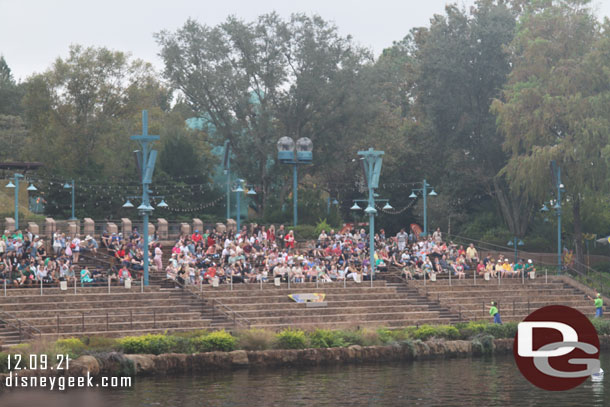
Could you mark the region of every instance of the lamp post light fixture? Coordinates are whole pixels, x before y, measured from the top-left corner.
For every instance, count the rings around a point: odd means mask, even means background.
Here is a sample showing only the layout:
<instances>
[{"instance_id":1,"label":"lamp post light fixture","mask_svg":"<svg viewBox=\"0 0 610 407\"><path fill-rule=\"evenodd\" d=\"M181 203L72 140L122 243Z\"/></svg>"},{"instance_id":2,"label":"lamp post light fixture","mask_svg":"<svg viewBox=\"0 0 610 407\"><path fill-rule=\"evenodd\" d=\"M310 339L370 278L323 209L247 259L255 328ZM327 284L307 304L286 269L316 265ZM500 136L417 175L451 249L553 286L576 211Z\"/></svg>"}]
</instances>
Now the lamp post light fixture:
<instances>
[{"instance_id":1,"label":"lamp post light fixture","mask_svg":"<svg viewBox=\"0 0 610 407\"><path fill-rule=\"evenodd\" d=\"M515 236L514 235L513 240L508 241L507 244L509 246L514 246L515 256L515 265L518 261L518 246L523 246L524 244L524 242L520 239L519 239Z\"/></svg>"},{"instance_id":2,"label":"lamp post light fixture","mask_svg":"<svg viewBox=\"0 0 610 407\"><path fill-rule=\"evenodd\" d=\"M21 174L15 173L13 180L10 180L6 187L15 189L14 200L14 212L15 226L15 230L19 230L19 189L20 179L25 177Z\"/></svg>"},{"instance_id":3,"label":"lamp post light fixture","mask_svg":"<svg viewBox=\"0 0 610 407\"><path fill-rule=\"evenodd\" d=\"M160 135L148 135L148 114L147 110L142 110L142 134L130 136L131 140L137 141L141 148L135 152L140 177L142 185L142 202L138 209L143 217L143 236L144 240L143 245L143 271L144 285L149 285L149 263L148 246L149 242L148 227L149 216L153 209L149 201L149 186L152 182L152 178L157 156L157 151L151 148L153 142L160 139Z\"/></svg>"},{"instance_id":4,"label":"lamp post light fixture","mask_svg":"<svg viewBox=\"0 0 610 407\"><path fill-rule=\"evenodd\" d=\"M383 151L378 151L371 148L367 150L359 151L358 154L363 162L365 176L367 181L368 193L368 199L364 200L355 200L351 209L356 210L361 209L356 202L367 202L364 212L369 215L369 243L370 265L370 279L372 288L375 271L375 257L374 234L374 217L377 213L375 206L375 201L379 201L386 202L387 207L389 204L387 199L375 199L376 194L374 190L378 188L380 173L381 172Z\"/></svg>"},{"instance_id":5,"label":"lamp post light fixture","mask_svg":"<svg viewBox=\"0 0 610 407\"><path fill-rule=\"evenodd\" d=\"M331 198L330 195L327 199L327 214L331 214L330 213L331 204L336 206L340 202L335 198Z\"/></svg>"},{"instance_id":6,"label":"lamp post light fixture","mask_svg":"<svg viewBox=\"0 0 610 407\"><path fill-rule=\"evenodd\" d=\"M298 189L297 166L299 165L312 164L312 159L313 143L309 138L305 137L299 138L296 142L291 138L286 136L279 139L277 143L278 155L278 160L284 164L288 164L293 166L293 226L297 226L298 220L297 208L298 196Z\"/></svg>"},{"instance_id":7,"label":"lamp post light fixture","mask_svg":"<svg viewBox=\"0 0 610 407\"><path fill-rule=\"evenodd\" d=\"M65 183L63 187L65 189L71 189L71 218L68 220L76 220L75 213L75 181L71 179L71 183Z\"/></svg>"},{"instance_id":8,"label":"lamp post light fixture","mask_svg":"<svg viewBox=\"0 0 610 407\"><path fill-rule=\"evenodd\" d=\"M424 222L422 235L426 237L428 233L427 220L427 196L436 196L438 195L434 190L430 184L427 183L425 178L422 183L422 188L413 189L409 197L413 199L417 197L417 193L421 193L423 197L424 215L423 213L424 218ZM433 189L428 193L428 188L432 188Z\"/></svg>"}]
</instances>

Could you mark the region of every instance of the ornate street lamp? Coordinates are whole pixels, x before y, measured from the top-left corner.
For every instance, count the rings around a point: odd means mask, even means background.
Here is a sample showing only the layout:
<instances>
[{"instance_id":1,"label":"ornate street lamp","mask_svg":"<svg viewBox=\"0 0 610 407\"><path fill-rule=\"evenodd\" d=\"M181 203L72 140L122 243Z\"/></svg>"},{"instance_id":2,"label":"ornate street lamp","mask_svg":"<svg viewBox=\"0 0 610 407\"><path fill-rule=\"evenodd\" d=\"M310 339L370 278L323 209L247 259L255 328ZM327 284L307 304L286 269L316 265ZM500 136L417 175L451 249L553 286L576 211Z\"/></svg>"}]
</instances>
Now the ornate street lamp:
<instances>
[{"instance_id":1,"label":"ornate street lamp","mask_svg":"<svg viewBox=\"0 0 610 407\"><path fill-rule=\"evenodd\" d=\"M300 138L296 142L291 138L286 136L279 139L277 143L278 155L278 161L284 164L288 164L293 166L293 225L297 227L298 219L297 208L298 196L297 165L312 164L312 159L313 143L309 138L305 137Z\"/></svg>"}]
</instances>

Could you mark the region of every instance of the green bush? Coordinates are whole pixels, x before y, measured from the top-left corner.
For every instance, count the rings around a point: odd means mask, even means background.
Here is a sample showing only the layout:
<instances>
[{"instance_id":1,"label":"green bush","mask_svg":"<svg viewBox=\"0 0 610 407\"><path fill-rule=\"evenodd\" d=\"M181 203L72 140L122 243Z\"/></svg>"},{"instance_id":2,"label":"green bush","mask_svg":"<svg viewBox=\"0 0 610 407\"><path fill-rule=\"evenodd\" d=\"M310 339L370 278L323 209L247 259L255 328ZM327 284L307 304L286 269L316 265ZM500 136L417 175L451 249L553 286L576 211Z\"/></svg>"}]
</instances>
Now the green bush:
<instances>
[{"instance_id":1,"label":"green bush","mask_svg":"<svg viewBox=\"0 0 610 407\"><path fill-rule=\"evenodd\" d=\"M120 346L117 339L100 336L93 336L91 337L82 337L81 340L86 346L86 350L90 352L108 352L118 350Z\"/></svg>"},{"instance_id":2,"label":"green bush","mask_svg":"<svg viewBox=\"0 0 610 407\"><path fill-rule=\"evenodd\" d=\"M427 340L435 335L437 331L436 328L429 325L422 325L422 326L415 330L414 334L413 332L413 336L416 340L417 339L424 341Z\"/></svg>"},{"instance_id":3,"label":"green bush","mask_svg":"<svg viewBox=\"0 0 610 407\"><path fill-rule=\"evenodd\" d=\"M597 318L593 318L591 321L599 335L610 335L610 320L606 320Z\"/></svg>"},{"instance_id":4,"label":"green bush","mask_svg":"<svg viewBox=\"0 0 610 407\"><path fill-rule=\"evenodd\" d=\"M276 347L280 349L303 349L307 347L307 337L303 331L299 330L286 329L282 331L276 335Z\"/></svg>"},{"instance_id":5,"label":"green bush","mask_svg":"<svg viewBox=\"0 0 610 407\"><path fill-rule=\"evenodd\" d=\"M343 347L347 345L343 339L340 331L336 331L324 329L317 329L309 335L310 342L310 346L314 348L324 348Z\"/></svg>"},{"instance_id":6,"label":"green bush","mask_svg":"<svg viewBox=\"0 0 610 407\"><path fill-rule=\"evenodd\" d=\"M409 333L413 338L425 341L433 337L438 338L443 338L451 340L459 339L460 335L460 331L456 327L448 325L433 326L427 325L422 325L422 326Z\"/></svg>"},{"instance_id":7,"label":"green bush","mask_svg":"<svg viewBox=\"0 0 610 407\"><path fill-rule=\"evenodd\" d=\"M460 338L465 339L470 339L479 334L483 332L488 324L486 323L473 321L465 323L460 323L455 325L456 329L458 329Z\"/></svg>"},{"instance_id":8,"label":"green bush","mask_svg":"<svg viewBox=\"0 0 610 407\"><path fill-rule=\"evenodd\" d=\"M331 225L328 223L326 218L324 219L319 221L316 226L315 233L316 234L315 238L317 239L317 237L321 234L322 230L326 231L327 235L329 233L331 229L333 229Z\"/></svg>"},{"instance_id":9,"label":"green bush","mask_svg":"<svg viewBox=\"0 0 610 407\"><path fill-rule=\"evenodd\" d=\"M275 336L273 332L261 329L250 329L239 332L238 338L239 344L240 349L249 350L266 350L272 348L275 340Z\"/></svg>"},{"instance_id":10,"label":"green bush","mask_svg":"<svg viewBox=\"0 0 610 407\"><path fill-rule=\"evenodd\" d=\"M170 352L174 346L174 338L165 335L157 334L149 334L137 337L124 337L118 341L120 347L123 352L127 354L152 354L157 355Z\"/></svg>"},{"instance_id":11,"label":"green bush","mask_svg":"<svg viewBox=\"0 0 610 407\"><path fill-rule=\"evenodd\" d=\"M195 347L193 338L186 337L182 336L172 336L171 343L171 352L180 353L190 354L195 352Z\"/></svg>"},{"instance_id":12,"label":"green bush","mask_svg":"<svg viewBox=\"0 0 610 407\"><path fill-rule=\"evenodd\" d=\"M222 351L234 351L237 342L235 337L223 330L221 330L193 339L193 343L195 350L199 352Z\"/></svg>"},{"instance_id":13,"label":"green bush","mask_svg":"<svg viewBox=\"0 0 610 407\"><path fill-rule=\"evenodd\" d=\"M0 373L8 373L8 360L9 354L4 352L0 352Z\"/></svg>"},{"instance_id":14,"label":"green bush","mask_svg":"<svg viewBox=\"0 0 610 407\"><path fill-rule=\"evenodd\" d=\"M395 340L392 331L386 328L378 328L376 332L381 343L385 344L396 341Z\"/></svg>"},{"instance_id":15,"label":"green bush","mask_svg":"<svg viewBox=\"0 0 610 407\"><path fill-rule=\"evenodd\" d=\"M492 335L495 338L510 338L514 337L517 331L517 322L510 322L501 325L499 324L487 324L482 332L488 335Z\"/></svg>"},{"instance_id":16,"label":"green bush","mask_svg":"<svg viewBox=\"0 0 610 407\"><path fill-rule=\"evenodd\" d=\"M338 334L346 347L348 346L355 345L365 346L365 340L362 331L358 330L338 330Z\"/></svg>"},{"instance_id":17,"label":"green bush","mask_svg":"<svg viewBox=\"0 0 610 407\"><path fill-rule=\"evenodd\" d=\"M65 354L69 355L73 360L81 355L82 355L85 350L86 346L80 339L76 338L66 338L64 339L60 339L55 342L55 349L54 349L57 354Z\"/></svg>"}]
</instances>

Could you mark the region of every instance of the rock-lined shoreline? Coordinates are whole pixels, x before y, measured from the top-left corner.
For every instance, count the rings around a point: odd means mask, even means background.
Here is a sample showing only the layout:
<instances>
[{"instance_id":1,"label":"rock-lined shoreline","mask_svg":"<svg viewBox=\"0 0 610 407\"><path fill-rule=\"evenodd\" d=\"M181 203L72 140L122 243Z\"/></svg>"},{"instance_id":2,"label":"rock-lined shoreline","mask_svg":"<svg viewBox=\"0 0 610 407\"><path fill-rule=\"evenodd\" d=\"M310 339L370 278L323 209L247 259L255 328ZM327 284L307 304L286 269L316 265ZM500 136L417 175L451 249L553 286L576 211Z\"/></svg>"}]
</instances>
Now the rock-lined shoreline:
<instances>
[{"instance_id":1,"label":"rock-lined shoreline","mask_svg":"<svg viewBox=\"0 0 610 407\"><path fill-rule=\"evenodd\" d=\"M170 374L203 374L220 370L315 366L326 366L346 364L422 360L438 358L452 358L478 356L486 354L507 354L513 352L513 339L489 339L487 343L476 341L456 340L452 341L446 340L413 341L387 346L363 346L355 345L343 348L325 348L290 350L274 350L252 351L239 350L230 352L212 352L192 354L181 354L173 353L157 355L138 354L124 355L117 353L110 353L95 357L87 355L72 361L68 371L53 371L53 376L85 376L89 374L94 377L101 376L123 376L127 374L138 376L162 376ZM18 371L20 376L49 376L49 371L32 371ZM610 349L610 336L600 336L601 349ZM7 374L1 374L0 388L4 387Z\"/></svg>"}]
</instances>

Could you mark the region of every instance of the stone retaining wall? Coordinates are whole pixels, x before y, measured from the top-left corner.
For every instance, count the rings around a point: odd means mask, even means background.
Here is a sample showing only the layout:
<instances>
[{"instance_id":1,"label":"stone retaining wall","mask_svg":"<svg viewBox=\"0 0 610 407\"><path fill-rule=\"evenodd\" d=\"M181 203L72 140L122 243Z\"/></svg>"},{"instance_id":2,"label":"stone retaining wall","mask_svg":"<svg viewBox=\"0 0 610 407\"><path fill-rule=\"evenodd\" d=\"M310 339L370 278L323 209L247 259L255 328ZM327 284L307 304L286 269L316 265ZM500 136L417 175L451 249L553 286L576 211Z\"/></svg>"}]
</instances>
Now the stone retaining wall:
<instances>
[{"instance_id":1,"label":"stone retaining wall","mask_svg":"<svg viewBox=\"0 0 610 407\"><path fill-rule=\"evenodd\" d=\"M458 340L454 341L431 340L425 342L419 341L387 346L374 346L364 347L356 345L344 348L331 348L292 350L281 350L214 352L191 354L131 355L124 355L117 353L110 353L100 357L82 356L71 362L69 371L54 371L54 375L79 376L120 376L127 374L138 376L159 376L181 374L202 374L222 370L229 370L249 368L265 368L337 365L342 364L371 363L479 356L486 352L473 341ZM513 339L494 339L492 344L492 354L510 354L513 350ZM19 371L19 376L48 376L49 371ZM610 336L600 336L601 349L610 349ZM4 387L7 374L1 374L0 379L0 389Z\"/></svg>"}]
</instances>

